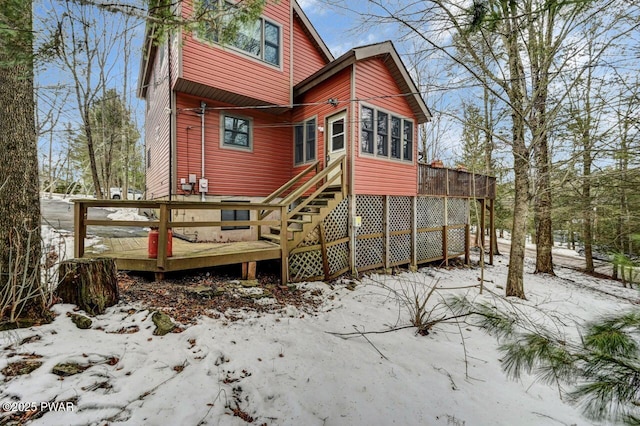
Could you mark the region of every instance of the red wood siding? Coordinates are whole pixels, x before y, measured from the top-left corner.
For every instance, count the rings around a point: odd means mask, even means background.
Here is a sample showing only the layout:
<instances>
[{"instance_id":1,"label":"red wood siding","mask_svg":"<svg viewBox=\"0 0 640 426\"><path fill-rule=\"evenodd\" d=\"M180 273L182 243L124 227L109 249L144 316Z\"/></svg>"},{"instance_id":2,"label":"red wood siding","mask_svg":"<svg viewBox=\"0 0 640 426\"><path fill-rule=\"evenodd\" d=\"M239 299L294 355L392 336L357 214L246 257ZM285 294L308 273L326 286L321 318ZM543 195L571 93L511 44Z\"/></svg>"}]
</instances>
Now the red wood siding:
<instances>
[{"instance_id":1,"label":"red wood siding","mask_svg":"<svg viewBox=\"0 0 640 426\"><path fill-rule=\"evenodd\" d=\"M292 133L288 114L277 116L254 110L228 110L229 114L253 119L252 126L253 148L251 152L220 147L220 109L208 110L205 116L205 176L209 181L209 195L267 196L291 178L292 150ZM178 93L177 142L177 194L183 194L180 188L180 178L188 178L189 173L196 174L197 178L201 178L201 117L193 111L184 110L200 108L200 99ZM209 108L219 108L224 106L204 99Z\"/></svg>"},{"instance_id":2,"label":"red wood siding","mask_svg":"<svg viewBox=\"0 0 640 426\"><path fill-rule=\"evenodd\" d=\"M298 19L294 19L293 32L293 85L297 84L323 67L326 63L321 55L308 36L304 31L301 24Z\"/></svg>"},{"instance_id":3,"label":"red wood siding","mask_svg":"<svg viewBox=\"0 0 640 426\"><path fill-rule=\"evenodd\" d=\"M250 97L262 101L275 104L289 104L292 84L290 77L290 4L287 0L276 2L268 2L263 12L262 16L279 25L281 30L281 63L279 67L268 64L232 48L202 41L192 34L185 32L183 37L182 56L182 77L187 80ZM183 16L190 16L192 10L191 5L184 3L183 8Z\"/></svg>"},{"instance_id":4,"label":"red wood siding","mask_svg":"<svg viewBox=\"0 0 640 426\"><path fill-rule=\"evenodd\" d=\"M326 153L326 136L328 131L326 128L326 119L341 112L347 111L347 122L348 122L350 104L348 101L350 98L351 68L347 68L331 78L315 87L306 93L301 98L296 100L297 103L308 104L313 104L301 106L296 108L293 114L293 121L296 123L306 120L315 116L317 119L317 125L324 127L324 132L317 132L317 148L316 159L319 159L324 168ZM350 139L350 126L346 126L347 135L345 143L347 151L349 153ZM341 103L335 107L326 102L331 98L338 99ZM293 174L294 176L302 171L308 165L294 167ZM291 130L291 137L292 141L290 147L293 154L293 130Z\"/></svg>"},{"instance_id":5,"label":"red wood siding","mask_svg":"<svg viewBox=\"0 0 640 426\"><path fill-rule=\"evenodd\" d=\"M360 152L360 132L358 131L356 136L357 144L355 164L355 194L384 195L416 195L417 191L417 126L414 116L404 96L382 98L383 96L402 94L381 58L374 58L356 63L356 97L363 100L368 106L378 107L387 112L395 113L403 118L408 118L414 120L413 131L413 162L378 158ZM356 114L359 120L359 106Z\"/></svg>"},{"instance_id":6,"label":"red wood siding","mask_svg":"<svg viewBox=\"0 0 640 426\"><path fill-rule=\"evenodd\" d=\"M146 168L146 199L154 199L168 196L169 186L169 141L170 115L165 113L165 108L170 108L170 102L168 74L168 60L165 48L165 54L160 65L161 54L156 54L154 59L153 70L147 90L147 107L145 123L145 152L151 156L147 161Z\"/></svg>"}]
</instances>

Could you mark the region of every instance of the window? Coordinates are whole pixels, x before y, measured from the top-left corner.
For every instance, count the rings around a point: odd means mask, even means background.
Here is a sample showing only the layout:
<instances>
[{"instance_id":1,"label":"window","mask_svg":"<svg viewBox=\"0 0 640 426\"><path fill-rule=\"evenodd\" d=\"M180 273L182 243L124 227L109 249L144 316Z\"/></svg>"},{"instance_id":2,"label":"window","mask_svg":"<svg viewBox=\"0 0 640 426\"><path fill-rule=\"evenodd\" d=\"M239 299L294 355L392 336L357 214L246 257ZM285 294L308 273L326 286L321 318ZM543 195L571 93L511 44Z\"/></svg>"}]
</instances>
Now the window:
<instances>
[{"instance_id":1,"label":"window","mask_svg":"<svg viewBox=\"0 0 640 426\"><path fill-rule=\"evenodd\" d=\"M377 155L388 156L388 114L381 112L377 112Z\"/></svg>"},{"instance_id":2,"label":"window","mask_svg":"<svg viewBox=\"0 0 640 426\"><path fill-rule=\"evenodd\" d=\"M412 161L413 151L413 122L410 120L391 115L389 113L363 106L361 109L361 152L381 157L408 161Z\"/></svg>"},{"instance_id":3,"label":"window","mask_svg":"<svg viewBox=\"0 0 640 426\"><path fill-rule=\"evenodd\" d=\"M312 118L302 123L296 125L294 129L294 161L296 165L315 160L316 158L316 119Z\"/></svg>"},{"instance_id":4,"label":"window","mask_svg":"<svg viewBox=\"0 0 640 426\"><path fill-rule=\"evenodd\" d=\"M397 117L391 116L391 158L401 159L401 149L400 151L401 143L401 139L400 141L401 133L401 119Z\"/></svg>"},{"instance_id":5,"label":"window","mask_svg":"<svg viewBox=\"0 0 640 426\"><path fill-rule=\"evenodd\" d=\"M222 115L223 126L223 137L222 135L223 146L245 149L251 149L251 123L250 119L231 116L226 115Z\"/></svg>"},{"instance_id":6,"label":"window","mask_svg":"<svg viewBox=\"0 0 640 426\"><path fill-rule=\"evenodd\" d=\"M250 210L221 210L221 221L250 221ZM250 226L222 226L220 230L233 230L250 229ZM223 202L228 202L239 203L244 202L248 203L248 201L227 200L223 200Z\"/></svg>"},{"instance_id":7,"label":"window","mask_svg":"<svg viewBox=\"0 0 640 426\"><path fill-rule=\"evenodd\" d=\"M374 154L373 143L373 133L374 135L373 122L374 110L366 107L362 107L362 139L361 143L362 147L362 152Z\"/></svg>"},{"instance_id":8,"label":"window","mask_svg":"<svg viewBox=\"0 0 640 426\"><path fill-rule=\"evenodd\" d=\"M403 155L404 159L411 161L412 160L413 146L413 127L412 122L408 121L404 121L403 144Z\"/></svg>"},{"instance_id":9,"label":"window","mask_svg":"<svg viewBox=\"0 0 640 426\"><path fill-rule=\"evenodd\" d=\"M217 8L226 10L219 19L219 25L214 25L209 22L203 22L198 29L198 36L208 41L227 44L263 61L276 66L280 66L281 30L277 24L263 18L250 22L234 22L237 30L231 39L225 40L224 26L231 20L233 4L222 0L202 0L200 7L214 13Z\"/></svg>"}]
</instances>

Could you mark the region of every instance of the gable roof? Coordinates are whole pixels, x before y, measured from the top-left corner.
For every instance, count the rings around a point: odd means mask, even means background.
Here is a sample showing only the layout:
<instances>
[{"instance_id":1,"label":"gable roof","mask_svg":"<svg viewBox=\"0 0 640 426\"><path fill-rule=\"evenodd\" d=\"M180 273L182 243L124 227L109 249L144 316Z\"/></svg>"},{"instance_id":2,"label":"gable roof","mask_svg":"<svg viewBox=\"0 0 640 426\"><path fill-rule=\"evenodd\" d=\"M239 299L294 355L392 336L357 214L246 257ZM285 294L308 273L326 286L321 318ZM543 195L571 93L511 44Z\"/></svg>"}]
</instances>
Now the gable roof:
<instances>
[{"instance_id":1,"label":"gable roof","mask_svg":"<svg viewBox=\"0 0 640 426\"><path fill-rule=\"evenodd\" d=\"M150 78L154 59L158 47L155 42L155 32L156 28L155 24L147 24L145 31L145 38L142 53L138 83L137 94L139 98L144 98L146 94L147 83ZM296 0L291 0L294 17L298 19L302 26L303 31L307 34L326 62L332 62L334 58L327 46Z\"/></svg>"},{"instance_id":2,"label":"gable roof","mask_svg":"<svg viewBox=\"0 0 640 426\"><path fill-rule=\"evenodd\" d=\"M152 67L157 49L155 34L156 27L155 24L151 24L147 23L145 30L145 38L142 53L139 71L137 91L137 96L140 98L145 98L148 85L152 71Z\"/></svg>"},{"instance_id":3,"label":"gable roof","mask_svg":"<svg viewBox=\"0 0 640 426\"><path fill-rule=\"evenodd\" d=\"M334 60L333 56L323 40L298 3L297 0L292 0L292 4L294 13L294 16L298 18L301 22L303 31L310 37L315 46L319 51L327 62L330 62Z\"/></svg>"},{"instance_id":4,"label":"gable roof","mask_svg":"<svg viewBox=\"0 0 640 426\"><path fill-rule=\"evenodd\" d=\"M298 84L294 88L294 97L301 95L358 61L378 57L382 58L384 62L402 93L406 94L407 101L417 119L419 124L430 121L431 114L421 95L394 47L391 41L383 42L354 48L344 54Z\"/></svg>"}]
</instances>

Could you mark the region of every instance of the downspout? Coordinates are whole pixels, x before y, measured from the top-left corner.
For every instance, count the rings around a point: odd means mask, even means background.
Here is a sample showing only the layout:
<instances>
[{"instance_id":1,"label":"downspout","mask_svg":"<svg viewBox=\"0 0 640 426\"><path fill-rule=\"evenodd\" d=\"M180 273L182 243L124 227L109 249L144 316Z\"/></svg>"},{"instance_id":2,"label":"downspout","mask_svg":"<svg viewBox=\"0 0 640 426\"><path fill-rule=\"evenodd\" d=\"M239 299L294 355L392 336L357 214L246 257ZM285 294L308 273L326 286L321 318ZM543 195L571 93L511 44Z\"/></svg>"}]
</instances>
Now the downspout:
<instances>
[{"instance_id":1,"label":"downspout","mask_svg":"<svg viewBox=\"0 0 640 426\"><path fill-rule=\"evenodd\" d=\"M173 122L174 116L173 111L173 99L172 80L171 45L171 36L169 36L167 42L168 81L169 93L169 201L172 201L173 181L173 145L174 141L173 134ZM169 209L169 219L171 219L171 209Z\"/></svg>"},{"instance_id":2,"label":"downspout","mask_svg":"<svg viewBox=\"0 0 640 426\"><path fill-rule=\"evenodd\" d=\"M201 116L201 178L204 179L205 177L205 118L206 106L207 106L205 102L201 102L201 109L202 107ZM201 187L201 201L204 202L206 201L206 191L202 191Z\"/></svg>"}]
</instances>

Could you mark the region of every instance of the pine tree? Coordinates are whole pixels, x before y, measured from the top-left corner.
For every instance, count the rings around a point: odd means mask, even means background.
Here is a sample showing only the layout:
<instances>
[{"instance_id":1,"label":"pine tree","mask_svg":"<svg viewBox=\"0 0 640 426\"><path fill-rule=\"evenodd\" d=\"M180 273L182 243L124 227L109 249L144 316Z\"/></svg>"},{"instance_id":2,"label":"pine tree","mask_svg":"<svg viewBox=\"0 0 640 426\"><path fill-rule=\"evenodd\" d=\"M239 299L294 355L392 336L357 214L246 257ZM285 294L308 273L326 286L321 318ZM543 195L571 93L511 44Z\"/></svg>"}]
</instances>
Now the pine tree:
<instances>
[{"instance_id":1,"label":"pine tree","mask_svg":"<svg viewBox=\"0 0 640 426\"><path fill-rule=\"evenodd\" d=\"M25 318L38 321L46 315L40 276L40 258L41 254L39 186L34 105L34 69L32 51L33 36L32 27L32 3L28 0L7 0L0 3L0 165L0 192L2 200L0 204L0 301L0 320L12 322Z\"/></svg>"}]
</instances>

